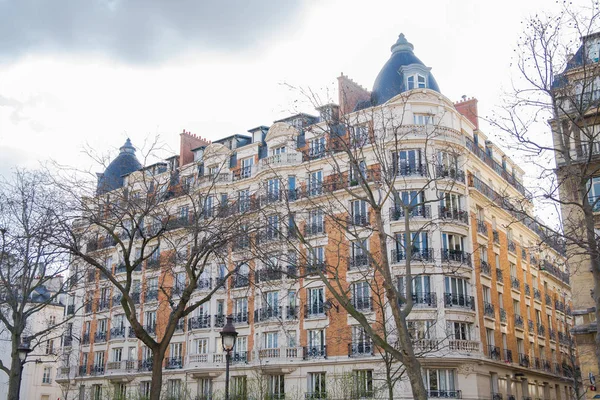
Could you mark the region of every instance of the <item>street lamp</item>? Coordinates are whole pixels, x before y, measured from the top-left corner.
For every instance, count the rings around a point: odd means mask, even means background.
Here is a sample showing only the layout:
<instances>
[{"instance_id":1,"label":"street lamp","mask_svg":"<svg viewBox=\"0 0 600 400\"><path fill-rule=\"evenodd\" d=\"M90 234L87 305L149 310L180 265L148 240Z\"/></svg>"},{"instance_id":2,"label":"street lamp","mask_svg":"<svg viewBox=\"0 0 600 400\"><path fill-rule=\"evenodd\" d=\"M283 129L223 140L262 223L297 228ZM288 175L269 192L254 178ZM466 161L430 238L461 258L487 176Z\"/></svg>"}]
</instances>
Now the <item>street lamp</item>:
<instances>
[{"instance_id":1,"label":"street lamp","mask_svg":"<svg viewBox=\"0 0 600 400\"><path fill-rule=\"evenodd\" d=\"M20 362L20 376L19 383L17 389L17 399L21 398L20 397L21 384L23 379L23 374L24 364L27 357L29 353L33 351L30 347L29 341L22 341L19 345L17 349L18 354Z\"/></svg>"},{"instance_id":2,"label":"street lamp","mask_svg":"<svg viewBox=\"0 0 600 400\"><path fill-rule=\"evenodd\" d=\"M230 314L227 317L227 322L220 333L221 335L223 349L226 353L226 365L225 388L225 400L229 400L229 368L231 357L231 353L235 344L235 341L238 334L233 324L233 318Z\"/></svg>"}]
</instances>

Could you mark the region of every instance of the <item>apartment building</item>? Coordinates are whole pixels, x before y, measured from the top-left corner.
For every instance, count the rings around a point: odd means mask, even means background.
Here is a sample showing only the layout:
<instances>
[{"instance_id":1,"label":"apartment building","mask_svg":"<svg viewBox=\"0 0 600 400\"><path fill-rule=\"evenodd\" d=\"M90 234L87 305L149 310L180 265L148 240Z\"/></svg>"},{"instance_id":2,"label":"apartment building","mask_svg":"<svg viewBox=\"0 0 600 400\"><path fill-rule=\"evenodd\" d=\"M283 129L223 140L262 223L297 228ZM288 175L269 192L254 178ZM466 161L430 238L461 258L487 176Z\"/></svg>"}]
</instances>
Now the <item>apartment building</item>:
<instances>
[{"instance_id":1,"label":"apartment building","mask_svg":"<svg viewBox=\"0 0 600 400\"><path fill-rule=\"evenodd\" d=\"M360 188L356 174L368 174L373 184L383 181L381 160L390 160L394 188L404 203L418 202L407 216L392 197L386 200L384 232L390 240L388 267L401 293L409 283L414 291L410 326L415 349L423 355L421 361L429 398L570 400L574 368L570 327L572 323L569 275L565 267L564 246L534 220L517 214L511 204L525 204L531 212L522 183L523 171L479 130L476 99L453 103L442 94L430 70L415 56L412 45L401 34L370 92L343 75L339 77L339 102L318 107L318 116L300 114L210 143L186 132L181 134L180 156L143 168L128 141L114 163L99 177L98 196L106 198L115 190L131 186L129 193L140 193L138 183L145 177L157 182L176 182L195 196L210 192L201 211L192 212L188 196L164 196L176 222L170 226L174 232L197 218L209 218L253 212L267 223L253 235L241 235L204 272L193 295L197 299L217 287L211 299L179 323L164 362L165 398L217 399L223 397L225 360L218 335L230 313L239 333L232 357L231 378L232 398L388 398L383 355L361 327L332 296L317 269L351 289L353 306L376 323L383 314L368 283L370 263L381 256L372 224L372 210L351 195ZM80 279L66 312L78 312L72 338L63 348L67 356L56 380L79 399L149 395L151 355L135 336L120 305L120 296L105 277L92 269ZM171 295L177 295L187 278L173 254L190 250L160 248L132 273L137 311L147 330L160 338L168 316L159 306L167 297L161 288L168 282ZM88 244L88 255L101 254L114 276L125 273L115 241L102 238ZM348 156L338 144L349 139L362 152L358 171L348 167ZM260 249L275 248L288 257L273 264L249 250L254 245ZM413 280L406 283L406 219L414 234L410 248ZM347 240L335 220L361 228L362 242ZM413 399L408 381L400 378L394 388L394 399ZM392 132L403 139L388 149L387 133ZM332 200L340 206L332 218ZM300 232L302 243L292 240Z\"/></svg>"},{"instance_id":2,"label":"apartment building","mask_svg":"<svg viewBox=\"0 0 600 400\"><path fill-rule=\"evenodd\" d=\"M596 303L594 299L594 292L598 290L596 286L597 274L594 274L593 251L590 247L586 230L588 228L597 230L600 226L599 214L600 206L598 200L600 196L598 171L600 150L598 132L598 114L597 109L600 96L598 89L598 78L600 71L598 54L600 43L600 31L590 35L582 37L580 46L575 54L570 55L565 70L554 78L554 95L558 105L553 122L553 137L559 182L556 186L560 194L561 206L566 234L571 238L568 250L572 285L574 326L572 332L577 343L582 367L582 380L588 392L586 398L600 398L595 389L598 370Z\"/></svg>"}]
</instances>

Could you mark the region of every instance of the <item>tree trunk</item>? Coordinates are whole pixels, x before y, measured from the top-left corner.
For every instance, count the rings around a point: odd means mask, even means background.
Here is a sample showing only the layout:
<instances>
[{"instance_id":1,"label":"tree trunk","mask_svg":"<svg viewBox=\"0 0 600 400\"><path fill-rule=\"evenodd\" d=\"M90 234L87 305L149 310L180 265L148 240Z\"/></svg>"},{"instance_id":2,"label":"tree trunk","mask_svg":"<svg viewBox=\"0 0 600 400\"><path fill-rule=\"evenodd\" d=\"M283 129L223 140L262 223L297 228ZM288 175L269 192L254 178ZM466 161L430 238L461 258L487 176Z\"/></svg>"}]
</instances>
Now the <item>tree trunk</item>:
<instances>
[{"instance_id":1,"label":"tree trunk","mask_svg":"<svg viewBox=\"0 0 600 400\"><path fill-rule=\"evenodd\" d=\"M149 400L160 400L162 392L163 368L163 363L164 357L166 350L159 348L153 350L152 375L151 390Z\"/></svg>"},{"instance_id":2,"label":"tree trunk","mask_svg":"<svg viewBox=\"0 0 600 400\"><path fill-rule=\"evenodd\" d=\"M8 382L8 393L7 400L19 400L20 394L20 390L22 375L22 366L19 357L18 351L17 351L20 340L19 336L15 336L13 333L11 343L12 347L11 352L11 365Z\"/></svg>"}]
</instances>

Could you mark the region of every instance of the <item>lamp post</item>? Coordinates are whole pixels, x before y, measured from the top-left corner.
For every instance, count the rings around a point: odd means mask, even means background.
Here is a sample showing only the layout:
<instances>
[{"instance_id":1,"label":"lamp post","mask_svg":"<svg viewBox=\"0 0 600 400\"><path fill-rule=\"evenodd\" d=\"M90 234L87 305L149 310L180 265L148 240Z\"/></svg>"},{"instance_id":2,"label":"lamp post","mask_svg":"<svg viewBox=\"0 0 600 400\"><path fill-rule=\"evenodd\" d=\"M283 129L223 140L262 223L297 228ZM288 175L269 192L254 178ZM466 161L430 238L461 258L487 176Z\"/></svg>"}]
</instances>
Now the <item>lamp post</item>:
<instances>
[{"instance_id":1,"label":"lamp post","mask_svg":"<svg viewBox=\"0 0 600 400\"><path fill-rule=\"evenodd\" d=\"M17 399L20 399L21 381L22 383L23 375L24 364L28 354L32 352L32 350L28 341L22 341L19 345L17 349L18 354L20 362L20 376L19 383L17 389Z\"/></svg>"},{"instance_id":2,"label":"lamp post","mask_svg":"<svg viewBox=\"0 0 600 400\"><path fill-rule=\"evenodd\" d=\"M229 400L229 368L231 357L231 353L235 344L235 341L238 334L233 324L233 319L232 315L227 315L227 321L225 325L220 333L221 334L223 350L226 352L226 365L225 388L225 400Z\"/></svg>"}]
</instances>

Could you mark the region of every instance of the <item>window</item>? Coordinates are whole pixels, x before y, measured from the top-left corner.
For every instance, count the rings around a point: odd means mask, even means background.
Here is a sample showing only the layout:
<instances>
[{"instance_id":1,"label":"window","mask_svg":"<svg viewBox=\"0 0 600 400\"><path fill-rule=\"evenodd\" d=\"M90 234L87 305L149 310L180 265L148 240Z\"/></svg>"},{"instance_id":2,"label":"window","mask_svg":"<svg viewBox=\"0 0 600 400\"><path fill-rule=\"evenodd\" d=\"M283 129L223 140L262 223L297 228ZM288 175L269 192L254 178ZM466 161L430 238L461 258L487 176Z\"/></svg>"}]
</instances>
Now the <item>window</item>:
<instances>
[{"instance_id":1,"label":"window","mask_svg":"<svg viewBox=\"0 0 600 400\"><path fill-rule=\"evenodd\" d=\"M370 288L368 282L360 282L352 284L352 294L353 306L358 310L367 310L371 309Z\"/></svg>"},{"instance_id":2,"label":"window","mask_svg":"<svg viewBox=\"0 0 600 400\"><path fill-rule=\"evenodd\" d=\"M393 154L393 161L395 166L397 166L397 174L402 176L409 175L417 174L422 172L421 157L421 152L418 148L413 150L403 150Z\"/></svg>"},{"instance_id":3,"label":"window","mask_svg":"<svg viewBox=\"0 0 600 400\"><path fill-rule=\"evenodd\" d=\"M325 331L322 329L317 329L315 330L308 330L308 342L310 353L314 350L318 351L318 352L322 351L325 345Z\"/></svg>"},{"instance_id":4,"label":"window","mask_svg":"<svg viewBox=\"0 0 600 400\"><path fill-rule=\"evenodd\" d=\"M486 286L482 286L483 296L483 298L484 302L491 303L491 288Z\"/></svg>"},{"instance_id":5,"label":"window","mask_svg":"<svg viewBox=\"0 0 600 400\"><path fill-rule=\"evenodd\" d=\"M417 304L427 304L431 305L435 304L435 299L431 295L432 291L431 284L431 280L429 275L413 275L411 288L412 292L413 302ZM398 290L402 295L406 295L406 284L404 276L398 276Z\"/></svg>"},{"instance_id":6,"label":"window","mask_svg":"<svg viewBox=\"0 0 600 400\"><path fill-rule=\"evenodd\" d=\"M315 288L311 289L308 289L308 315L319 315L324 313L324 288Z\"/></svg>"},{"instance_id":7,"label":"window","mask_svg":"<svg viewBox=\"0 0 600 400\"><path fill-rule=\"evenodd\" d=\"M279 237L280 235L281 229L280 224L279 217L276 213L275 215L271 215L267 217L266 239L269 240L275 239Z\"/></svg>"},{"instance_id":8,"label":"window","mask_svg":"<svg viewBox=\"0 0 600 400\"><path fill-rule=\"evenodd\" d=\"M54 340L51 339L46 341L45 352L46 356L47 355L53 354L54 350Z\"/></svg>"},{"instance_id":9,"label":"window","mask_svg":"<svg viewBox=\"0 0 600 400\"><path fill-rule=\"evenodd\" d=\"M324 224L323 211L320 209L310 210L309 212L307 225L305 235L309 236L310 235L320 234L324 232Z\"/></svg>"},{"instance_id":10,"label":"window","mask_svg":"<svg viewBox=\"0 0 600 400\"><path fill-rule=\"evenodd\" d=\"M351 186L355 186L359 184L359 178L362 177L365 181L367 177L367 167L365 161L359 161L357 165L352 164L349 171L349 181Z\"/></svg>"},{"instance_id":11,"label":"window","mask_svg":"<svg viewBox=\"0 0 600 400\"><path fill-rule=\"evenodd\" d=\"M309 157L312 158L318 158L322 157L325 153L325 138L324 136L322 137L309 140Z\"/></svg>"},{"instance_id":12,"label":"window","mask_svg":"<svg viewBox=\"0 0 600 400\"><path fill-rule=\"evenodd\" d=\"M314 269L321 268L323 267L325 262L324 259L324 248L322 247L314 247L307 252L308 258L308 264L310 268Z\"/></svg>"},{"instance_id":13,"label":"window","mask_svg":"<svg viewBox=\"0 0 600 400\"><path fill-rule=\"evenodd\" d=\"M156 312L154 311L148 311L146 312L145 313L145 326L146 330L152 333L155 331L156 325Z\"/></svg>"},{"instance_id":14,"label":"window","mask_svg":"<svg viewBox=\"0 0 600 400\"><path fill-rule=\"evenodd\" d=\"M127 395L126 384L122 383L118 383L114 385L114 399L117 400L125 400L127 399Z\"/></svg>"},{"instance_id":15,"label":"window","mask_svg":"<svg viewBox=\"0 0 600 400\"><path fill-rule=\"evenodd\" d=\"M288 347L292 348L297 346L297 335L296 331L287 331L287 337Z\"/></svg>"},{"instance_id":16,"label":"window","mask_svg":"<svg viewBox=\"0 0 600 400\"><path fill-rule=\"evenodd\" d=\"M352 223L356 225L366 225L369 221L367 211L367 205L366 201L362 200L354 200L356 201L351 201L350 206L351 204Z\"/></svg>"},{"instance_id":17,"label":"window","mask_svg":"<svg viewBox=\"0 0 600 400\"><path fill-rule=\"evenodd\" d=\"M406 85L408 90L411 90L417 88L426 88L426 77L420 74L413 74L415 75L411 75L407 76L407 78Z\"/></svg>"},{"instance_id":18,"label":"window","mask_svg":"<svg viewBox=\"0 0 600 400\"><path fill-rule=\"evenodd\" d=\"M352 398L356 399L363 398L372 398L374 394L373 389L373 370L354 370L354 386L353 391Z\"/></svg>"},{"instance_id":19,"label":"window","mask_svg":"<svg viewBox=\"0 0 600 400\"><path fill-rule=\"evenodd\" d=\"M414 114L414 124L417 125L428 125L432 124L433 120L432 116L428 114Z\"/></svg>"},{"instance_id":20,"label":"window","mask_svg":"<svg viewBox=\"0 0 600 400\"><path fill-rule=\"evenodd\" d=\"M323 182L323 171L315 171L309 173L309 178L308 187L310 196L314 196L322 194Z\"/></svg>"},{"instance_id":21,"label":"window","mask_svg":"<svg viewBox=\"0 0 600 400\"><path fill-rule=\"evenodd\" d=\"M588 202L592 207L594 211L600 211L600 176L592 178L588 182Z\"/></svg>"},{"instance_id":22,"label":"window","mask_svg":"<svg viewBox=\"0 0 600 400\"><path fill-rule=\"evenodd\" d=\"M240 357L244 359L245 360L247 352L247 337L245 336L239 336L236 338L236 342L234 347L234 351L235 355L239 358Z\"/></svg>"},{"instance_id":23,"label":"window","mask_svg":"<svg viewBox=\"0 0 600 400\"><path fill-rule=\"evenodd\" d=\"M279 146L281 147L272 148L271 151L271 155L277 155L286 153L286 147L284 146Z\"/></svg>"},{"instance_id":24,"label":"window","mask_svg":"<svg viewBox=\"0 0 600 400\"><path fill-rule=\"evenodd\" d=\"M51 376L52 371L52 367L44 367L43 371L42 382L44 384L50 384L52 383Z\"/></svg>"},{"instance_id":25,"label":"window","mask_svg":"<svg viewBox=\"0 0 600 400\"><path fill-rule=\"evenodd\" d=\"M429 369L425 371L425 378L426 387L429 392L429 397L457 397L455 378L455 370L449 369Z\"/></svg>"},{"instance_id":26,"label":"window","mask_svg":"<svg viewBox=\"0 0 600 400\"><path fill-rule=\"evenodd\" d=\"M207 338L198 338L200 339L195 339L195 346L194 344L195 350L195 354L208 354L209 350L209 339Z\"/></svg>"},{"instance_id":27,"label":"window","mask_svg":"<svg viewBox=\"0 0 600 400\"><path fill-rule=\"evenodd\" d=\"M365 240L361 240L357 241L351 241L351 263L350 268L355 267L368 265L368 259L367 250L368 242Z\"/></svg>"},{"instance_id":28,"label":"window","mask_svg":"<svg viewBox=\"0 0 600 400\"><path fill-rule=\"evenodd\" d=\"M451 255L453 252L462 252L464 248L464 237L459 235L447 233L442 233L442 241L443 249L449 251Z\"/></svg>"},{"instance_id":29,"label":"window","mask_svg":"<svg viewBox=\"0 0 600 400\"><path fill-rule=\"evenodd\" d=\"M245 375L241 376L233 376L231 379L231 397L234 399L243 400L247 399L247 380Z\"/></svg>"},{"instance_id":30,"label":"window","mask_svg":"<svg viewBox=\"0 0 600 400\"><path fill-rule=\"evenodd\" d=\"M434 325L434 320L407 320L409 334L413 340L430 339L432 335L431 336L432 329Z\"/></svg>"},{"instance_id":31,"label":"window","mask_svg":"<svg viewBox=\"0 0 600 400\"><path fill-rule=\"evenodd\" d=\"M267 349L271 349L278 348L278 333L276 332L267 332L263 334L264 340L264 348Z\"/></svg>"},{"instance_id":32,"label":"window","mask_svg":"<svg viewBox=\"0 0 600 400\"><path fill-rule=\"evenodd\" d=\"M471 340L472 324L464 322L449 322L450 329L449 332L450 337L455 340Z\"/></svg>"},{"instance_id":33,"label":"window","mask_svg":"<svg viewBox=\"0 0 600 400\"><path fill-rule=\"evenodd\" d=\"M121 348L113 348L111 353L112 361L113 362L121 362L122 360L122 355L123 349Z\"/></svg>"},{"instance_id":34,"label":"window","mask_svg":"<svg viewBox=\"0 0 600 400\"><path fill-rule=\"evenodd\" d=\"M308 386L307 390L308 392L306 397L313 399L323 399L327 398L326 385L326 374L323 372L317 372L315 373L308 373L307 382Z\"/></svg>"},{"instance_id":35,"label":"window","mask_svg":"<svg viewBox=\"0 0 600 400\"><path fill-rule=\"evenodd\" d=\"M280 200L280 180L278 179L269 179L267 182L267 201L271 202L272 201L276 201Z\"/></svg>"},{"instance_id":36,"label":"window","mask_svg":"<svg viewBox=\"0 0 600 400\"><path fill-rule=\"evenodd\" d=\"M350 128L351 138L351 144L357 147L364 146L368 141L369 136L368 126L364 124L362 125L358 125Z\"/></svg>"},{"instance_id":37,"label":"window","mask_svg":"<svg viewBox=\"0 0 600 400\"><path fill-rule=\"evenodd\" d=\"M124 314L116 314L113 318L111 322L111 323L114 329L121 330L125 328L125 318Z\"/></svg>"},{"instance_id":38,"label":"window","mask_svg":"<svg viewBox=\"0 0 600 400\"><path fill-rule=\"evenodd\" d=\"M238 191L238 208L239 212L245 212L249 210L250 206L250 193L249 189L245 189L245 190Z\"/></svg>"},{"instance_id":39,"label":"window","mask_svg":"<svg viewBox=\"0 0 600 400\"><path fill-rule=\"evenodd\" d=\"M428 232L421 232L419 233L411 233L412 238L411 242L412 254L411 256L413 260L428 260L430 256L428 247L429 243L428 238ZM408 247L405 233L396 234L396 245L397 261L399 261L406 258L405 254Z\"/></svg>"},{"instance_id":40,"label":"window","mask_svg":"<svg viewBox=\"0 0 600 400\"><path fill-rule=\"evenodd\" d=\"M254 157L250 157L241 160L241 163L240 178L247 178L251 176L252 174L252 168L254 161Z\"/></svg>"},{"instance_id":41,"label":"window","mask_svg":"<svg viewBox=\"0 0 600 400\"><path fill-rule=\"evenodd\" d=\"M281 399L285 398L285 388L284 375L268 375L267 378L268 379L267 384L267 394L268 394L267 398L274 399Z\"/></svg>"},{"instance_id":42,"label":"window","mask_svg":"<svg viewBox=\"0 0 600 400\"><path fill-rule=\"evenodd\" d=\"M588 59L588 61L593 62L598 62L600 59L600 41L597 37L592 39L586 39L586 47Z\"/></svg>"},{"instance_id":43,"label":"window","mask_svg":"<svg viewBox=\"0 0 600 400\"><path fill-rule=\"evenodd\" d=\"M140 384L140 392L141 396L145 397L149 397L150 396L151 386L151 381L142 381Z\"/></svg>"},{"instance_id":44,"label":"window","mask_svg":"<svg viewBox=\"0 0 600 400\"><path fill-rule=\"evenodd\" d=\"M183 343L179 342L181 343L171 343L169 347L170 347L169 351L170 361L171 366L181 366L182 362L183 344Z\"/></svg>"},{"instance_id":45,"label":"window","mask_svg":"<svg viewBox=\"0 0 600 400\"><path fill-rule=\"evenodd\" d=\"M199 379L198 380L198 400L207 400L212 399L212 380L208 378L201 378Z\"/></svg>"},{"instance_id":46,"label":"window","mask_svg":"<svg viewBox=\"0 0 600 400\"><path fill-rule=\"evenodd\" d=\"M171 398L175 398L176 399L180 398L181 392L181 380L177 379L169 379L167 382L167 393Z\"/></svg>"},{"instance_id":47,"label":"window","mask_svg":"<svg viewBox=\"0 0 600 400\"><path fill-rule=\"evenodd\" d=\"M464 307L472 307L473 303L469 295L470 291L470 285L468 280L460 278L448 277L444 277L445 285L445 302L446 306L456 305Z\"/></svg>"},{"instance_id":48,"label":"window","mask_svg":"<svg viewBox=\"0 0 600 400\"><path fill-rule=\"evenodd\" d=\"M175 274L174 285L174 290L175 294L179 294L182 293L186 285L186 273L184 272L180 272Z\"/></svg>"},{"instance_id":49,"label":"window","mask_svg":"<svg viewBox=\"0 0 600 400\"><path fill-rule=\"evenodd\" d=\"M104 355L105 355L104 351L98 351L94 353L94 367L103 369L104 365Z\"/></svg>"},{"instance_id":50,"label":"window","mask_svg":"<svg viewBox=\"0 0 600 400\"><path fill-rule=\"evenodd\" d=\"M463 202L463 196L456 194L448 192L440 192L439 199L440 197L440 207L442 211L442 217L448 217L453 215L452 212L456 213L457 211L461 211Z\"/></svg>"},{"instance_id":51,"label":"window","mask_svg":"<svg viewBox=\"0 0 600 400\"><path fill-rule=\"evenodd\" d=\"M246 298L236 298L234 304L234 311L236 315L237 322L247 322L248 304L248 299Z\"/></svg>"},{"instance_id":52,"label":"window","mask_svg":"<svg viewBox=\"0 0 600 400\"><path fill-rule=\"evenodd\" d=\"M92 396L93 400L102 400L102 386L99 384L95 384L93 385L92 386Z\"/></svg>"}]
</instances>

